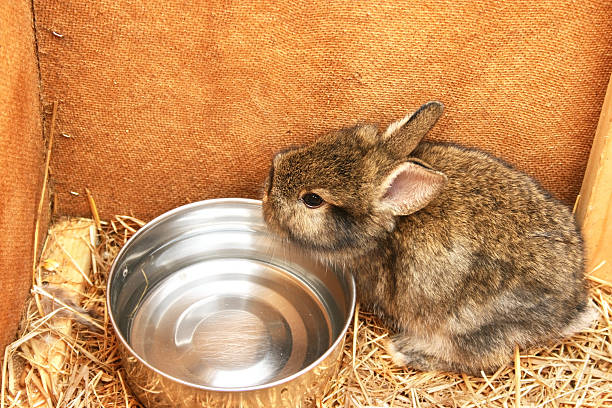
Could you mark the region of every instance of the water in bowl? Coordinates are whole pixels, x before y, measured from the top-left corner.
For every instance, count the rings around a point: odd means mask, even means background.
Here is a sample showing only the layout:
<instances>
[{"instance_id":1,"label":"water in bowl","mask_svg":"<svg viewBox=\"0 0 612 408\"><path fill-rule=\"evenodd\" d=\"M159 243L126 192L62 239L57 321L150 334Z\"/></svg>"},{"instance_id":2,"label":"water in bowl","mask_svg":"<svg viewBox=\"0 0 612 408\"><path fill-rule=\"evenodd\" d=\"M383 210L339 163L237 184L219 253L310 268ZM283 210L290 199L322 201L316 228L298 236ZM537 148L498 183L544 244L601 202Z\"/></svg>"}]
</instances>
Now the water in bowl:
<instances>
[{"instance_id":1,"label":"water in bowl","mask_svg":"<svg viewBox=\"0 0 612 408\"><path fill-rule=\"evenodd\" d=\"M223 389L241 388L270 383L296 373L316 360L332 345L333 334L326 302L298 276L279 266L259 260L236 257L198 260L177 270L155 285L140 302L132 320L129 341L134 350L155 368L185 382Z\"/></svg>"}]
</instances>

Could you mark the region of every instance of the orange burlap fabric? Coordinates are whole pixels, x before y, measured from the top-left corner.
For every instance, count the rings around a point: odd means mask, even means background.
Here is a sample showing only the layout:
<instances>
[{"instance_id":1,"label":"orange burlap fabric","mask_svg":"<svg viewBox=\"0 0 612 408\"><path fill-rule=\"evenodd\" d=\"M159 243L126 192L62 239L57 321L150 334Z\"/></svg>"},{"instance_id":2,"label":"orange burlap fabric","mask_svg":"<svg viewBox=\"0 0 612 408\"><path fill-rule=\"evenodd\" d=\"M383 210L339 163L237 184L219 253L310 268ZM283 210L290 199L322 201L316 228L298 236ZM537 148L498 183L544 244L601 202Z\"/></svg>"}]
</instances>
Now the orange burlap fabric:
<instances>
[{"instance_id":1,"label":"orange burlap fabric","mask_svg":"<svg viewBox=\"0 0 612 408\"><path fill-rule=\"evenodd\" d=\"M13 339L31 283L34 230L37 203L41 189L43 162L43 143L39 97L39 76L35 53L31 8L31 2L27 0L0 1L0 278L0 350ZM0 362L4 355L3 351L0 355ZM40 231L44 233L45 226Z\"/></svg>"},{"instance_id":2,"label":"orange burlap fabric","mask_svg":"<svg viewBox=\"0 0 612 408\"><path fill-rule=\"evenodd\" d=\"M127 1L34 0L44 104L59 100L62 107L57 130L70 136L58 138L52 162L53 180L60 214L89 215L84 189L89 186L104 217L129 212L147 219L183 203L214 197L233 196L258 197L273 151L312 140L323 131L363 120L386 124L431 99L443 100L448 110L430 137L477 146L500 156L539 179L545 187L570 204L578 193L612 64L612 6L608 0L426 1L329 2L325 1L186 2L175 0Z\"/></svg>"}]
</instances>

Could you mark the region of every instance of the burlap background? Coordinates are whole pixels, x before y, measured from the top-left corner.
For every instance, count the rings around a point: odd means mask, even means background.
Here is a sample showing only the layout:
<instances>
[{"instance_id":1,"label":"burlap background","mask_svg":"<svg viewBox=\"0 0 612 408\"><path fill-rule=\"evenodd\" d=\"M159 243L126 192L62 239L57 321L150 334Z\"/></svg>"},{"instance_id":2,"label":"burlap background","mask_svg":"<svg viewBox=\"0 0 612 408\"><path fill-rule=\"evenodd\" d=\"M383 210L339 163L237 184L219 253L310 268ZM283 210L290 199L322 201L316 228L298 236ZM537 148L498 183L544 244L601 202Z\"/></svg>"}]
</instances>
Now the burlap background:
<instances>
[{"instance_id":1,"label":"burlap background","mask_svg":"<svg viewBox=\"0 0 612 408\"><path fill-rule=\"evenodd\" d=\"M478 146L501 156L535 176L557 196L571 204L577 195L612 64L612 7L608 0L564 1L426 1L331 2L327 1L186 2L175 0L131 1L102 0L98 2L34 0L45 103L58 99L63 104L58 129L71 137L58 140L52 166L60 212L84 216L89 212L83 188L90 187L104 216L130 212L146 219L185 202L220 196L258 196L272 153L280 148L309 141L325 130L361 120L388 123L432 98L445 102L448 111L430 137Z\"/></svg>"},{"instance_id":2,"label":"burlap background","mask_svg":"<svg viewBox=\"0 0 612 408\"><path fill-rule=\"evenodd\" d=\"M104 216L131 212L145 219L188 201L221 196L258 196L273 151L310 140L325 130L365 120L386 124L429 99L443 100L448 111L430 137L478 146L501 156L538 178L556 195L571 204L578 192L612 63L612 5L607 1L473 1L347 2L262 2L253 3L103 0L97 2L34 0L44 107L57 99L60 103L58 130L70 136L57 139L51 168L61 214L88 215L84 187L91 187ZM0 211L0 272L3 294L0 299L0 347L12 338L30 282L34 222L41 184L44 151L39 94L39 77L32 26L31 2L25 0L0 1Z\"/></svg>"},{"instance_id":3,"label":"burlap background","mask_svg":"<svg viewBox=\"0 0 612 408\"><path fill-rule=\"evenodd\" d=\"M33 244L35 217L41 186L43 163L43 144L39 98L39 76L35 53L31 6L29 0L0 1L0 351L13 337L22 312L25 298L29 292L33 258ZM0 352L0 362L4 356Z\"/></svg>"}]
</instances>

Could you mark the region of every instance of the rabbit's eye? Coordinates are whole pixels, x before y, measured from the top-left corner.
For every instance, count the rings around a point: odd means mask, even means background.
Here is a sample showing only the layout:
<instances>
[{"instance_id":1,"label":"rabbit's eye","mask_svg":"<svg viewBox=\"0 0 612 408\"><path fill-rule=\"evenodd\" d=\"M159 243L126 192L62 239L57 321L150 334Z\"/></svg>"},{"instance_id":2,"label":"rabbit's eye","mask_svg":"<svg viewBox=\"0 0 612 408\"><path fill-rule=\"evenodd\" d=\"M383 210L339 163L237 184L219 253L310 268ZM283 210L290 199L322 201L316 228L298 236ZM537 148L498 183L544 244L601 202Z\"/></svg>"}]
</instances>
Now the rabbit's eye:
<instances>
[{"instance_id":1,"label":"rabbit's eye","mask_svg":"<svg viewBox=\"0 0 612 408\"><path fill-rule=\"evenodd\" d=\"M301 198L305 205L310 208L317 208L324 204L325 201L318 194L312 193L305 193Z\"/></svg>"}]
</instances>

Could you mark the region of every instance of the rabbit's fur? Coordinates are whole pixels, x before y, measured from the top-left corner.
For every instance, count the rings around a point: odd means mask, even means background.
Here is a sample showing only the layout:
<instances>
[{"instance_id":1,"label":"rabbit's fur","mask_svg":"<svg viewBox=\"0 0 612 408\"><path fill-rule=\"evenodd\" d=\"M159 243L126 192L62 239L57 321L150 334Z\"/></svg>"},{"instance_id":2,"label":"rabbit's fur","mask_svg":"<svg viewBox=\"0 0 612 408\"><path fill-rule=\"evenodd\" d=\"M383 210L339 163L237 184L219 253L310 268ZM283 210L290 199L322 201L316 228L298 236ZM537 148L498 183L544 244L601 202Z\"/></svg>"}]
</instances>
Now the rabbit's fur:
<instances>
[{"instance_id":1,"label":"rabbit's fur","mask_svg":"<svg viewBox=\"0 0 612 408\"><path fill-rule=\"evenodd\" d=\"M445 370L478 374L480 370L492 371L508 361L515 345L524 346L561 337L587 327L594 317L594 309L590 306L583 271L583 247L580 233L568 208L553 198L532 179L501 161L483 152L454 145L420 141L443 113L443 104L432 101L382 132L372 125L362 125L331 132L311 145L282 152L275 156L265 188L262 213L270 228L333 267L351 271L355 277L359 300L363 307L377 313L394 333L386 347L396 363L424 370ZM325 201L319 208L308 208L302 198L309 192L318 194Z\"/></svg>"}]
</instances>

